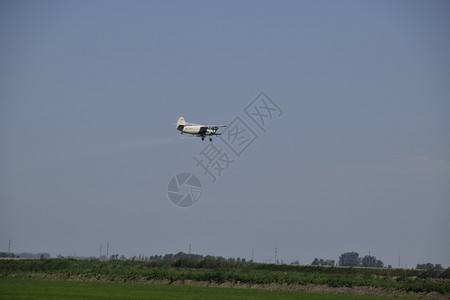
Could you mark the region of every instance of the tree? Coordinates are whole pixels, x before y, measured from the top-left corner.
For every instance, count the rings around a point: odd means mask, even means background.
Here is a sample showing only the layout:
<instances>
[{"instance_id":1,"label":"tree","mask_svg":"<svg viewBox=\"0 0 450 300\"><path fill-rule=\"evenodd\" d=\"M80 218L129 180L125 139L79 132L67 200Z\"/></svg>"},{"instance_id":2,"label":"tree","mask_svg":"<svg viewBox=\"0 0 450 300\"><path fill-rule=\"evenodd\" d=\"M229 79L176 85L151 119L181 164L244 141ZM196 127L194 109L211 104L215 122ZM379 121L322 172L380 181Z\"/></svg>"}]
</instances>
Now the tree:
<instances>
[{"instance_id":1,"label":"tree","mask_svg":"<svg viewBox=\"0 0 450 300\"><path fill-rule=\"evenodd\" d=\"M432 269L439 270L443 270L443 266L442 268L441 264L437 264L435 265L431 263L427 263L425 264L417 264L416 269L430 270Z\"/></svg>"},{"instance_id":2,"label":"tree","mask_svg":"<svg viewBox=\"0 0 450 300\"><path fill-rule=\"evenodd\" d=\"M384 264L381 260L377 260L376 263L375 267L378 268L384 268Z\"/></svg>"},{"instance_id":3,"label":"tree","mask_svg":"<svg viewBox=\"0 0 450 300\"><path fill-rule=\"evenodd\" d=\"M316 266L334 266L335 262L336 261L332 260L327 259L327 260L315 258L311 265Z\"/></svg>"},{"instance_id":4,"label":"tree","mask_svg":"<svg viewBox=\"0 0 450 300\"><path fill-rule=\"evenodd\" d=\"M334 266L335 264L335 260L326 260L324 263L324 265L329 266Z\"/></svg>"},{"instance_id":5,"label":"tree","mask_svg":"<svg viewBox=\"0 0 450 300\"><path fill-rule=\"evenodd\" d=\"M339 258L339 266L352 266L350 267L360 266L361 264L361 259L359 258L359 254L356 252L348 252L341 254L341 256Z\"/></svg>"},{"instance_id":6,"label":"tree","mask_svg":"<svg viewBox=\"0 0 450 300\"><path fill-rule=\"evenodd\" d=\"M13 253L7 252L0 252L0 257L8 257L13 258L17 256Z\"/></svg>"},{"instance_id":7,"label":"tree","mask_svg":"<svg viewBox=\"0 0 450 300\"><path fill-rule=\"evenodd\" d=\"M361 260L361 266L364 267L371 267L382 268L384 267L384 263L380 260L377 260L376 257L368 255L365 255Z\"/></svg>"}]
</instances>

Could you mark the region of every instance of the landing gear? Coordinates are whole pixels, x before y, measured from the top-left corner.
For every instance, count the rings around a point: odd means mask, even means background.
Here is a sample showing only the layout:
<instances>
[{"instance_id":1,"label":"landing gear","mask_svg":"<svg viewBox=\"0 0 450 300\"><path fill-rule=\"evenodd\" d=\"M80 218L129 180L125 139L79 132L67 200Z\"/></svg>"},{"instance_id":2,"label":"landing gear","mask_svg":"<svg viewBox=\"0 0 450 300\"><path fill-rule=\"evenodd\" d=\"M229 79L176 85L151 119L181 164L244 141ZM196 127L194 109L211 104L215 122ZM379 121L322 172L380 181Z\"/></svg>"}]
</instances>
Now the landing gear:
<instances>
[{"instance_id":1,"label":"landing gear","mask_svg":"<svg viewBox=\"0 0 450 300\"><path fill-rule=\"evenodd\" d=\"M212 138L210 136L209 141L212 142Z\"/></svg>"},{"instance_id":2,"label":"landing gear","mask_svg":"<svg viewBox=\"0 0 450 300\"><path fill-rule=\"evenodd\" d=\"M204 137L200 138L202 139L203 142L205 138Z\"/></svg>"}]
</instances>

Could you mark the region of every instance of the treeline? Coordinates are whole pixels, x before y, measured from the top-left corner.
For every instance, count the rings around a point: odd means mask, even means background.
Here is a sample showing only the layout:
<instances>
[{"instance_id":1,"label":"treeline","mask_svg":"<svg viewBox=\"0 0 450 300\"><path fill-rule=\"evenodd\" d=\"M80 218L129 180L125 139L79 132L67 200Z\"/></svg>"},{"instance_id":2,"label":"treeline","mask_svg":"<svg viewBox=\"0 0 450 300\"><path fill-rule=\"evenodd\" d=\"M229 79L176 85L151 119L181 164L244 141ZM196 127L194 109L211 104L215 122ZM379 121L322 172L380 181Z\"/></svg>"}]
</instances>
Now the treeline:
<instances>
[{"instance_id":1,"label":"treeline","mask_svg":"<svg viewBox=\"0 0 450 300\"><path fill-rule=\"evenodd\" d=\"M33 253L23 252L18 254L5 252L0 252L0 257L5 258L49 258L51 257L49 253Z\"/></svg>"},{"instance_id":2,"label":"treeline","mask_svg":"<svg viewBox=\"0 0 450 300\"><path fill-rule=\"evenodd\" d=\"M339 266L363 267L369 267L382 268L384 267L384 263L380 260L378 260L375 256L367 255L361 258L357 252L347 252L340 255L339 260ZM392 266L388 266L389 268Z\"/></svg>"},{"instance_id":3,"label":"treeline","mask_svg":"<svg viewBox=\"0 0 450 300\"><path fill-rule=\"evenodd\" d=\"M175 253L177 254L172 254L145 256L140 255L127 258L123 255L113 254L108 258L102 255L101 259L106 260L121 260L161 262L166 263L155 263L161 266L172 265L173 261L177 261L177 265L182 267L201 268L205 266L210 267L238 267L246 263L252 263L244 258L230 258L218 257L209 255L205 256L198 254L190 254L182 252ZM311 264L313 266L332 266L355 267L382 268L392 268L391 265L385 266L383 262L374 256L368 255L361 258L357 252L346 252L341 254L337 263L333 260L329 259L315 258ZM18 254L5 252L0 252L0 258L30 258L47 259L52 256L48 253L33 253L23 252ZM416 270L444 270L441 264L424 263L426 264L417 264ZM71 258L82 259L87 259L84 257L65 257L58 254L57 259ZM298 265L301 263L297 260L290 265ZM95 257L88 257L88 259L95 259Z\"/></svg>"},{"instance_id":4,"label":"treeline","mask_svg":"<svg viewBox=\"0 0 450 300\"><path fill-rule=\"evenodd\" d=\"M444 268L439 264L434 265L431 263L427 263L425 264L417 264L416 269L423 270L444 270Z\"/></svg>"},{"instance_id":5,"label":"treeline","mask_svg":"<svg viewBox=\"0 0 450 300\"><path fill-rule=\"evenodd\" d=\"M325 259L327 260L315 258L311 264L311 265L316 266L335 266L335 261L333 260Z\"/></svg>"},{"instance_id":6,"label":"treeline","mask_svg":"<svg viewBox=\"0 0 450 300\"><path fill-rule=\"evenodd\" d=\"M213 256L209 255L205 256L197 254L188 254L181 252L175 254L167 254L163 256L158 255L150 257L150 264L154 267L164 267L187 268L199 269L234 268L242 268L252 262L247 262L245 258L226 258L219 256Z\"/></svg>"},{"instance_id":7,"label":"treeline","mask_svg":"<svg viewBox=\"0 0 450 300\"><path fill-rule=\"evenodd\" d=\"M361 258L357 252L347 252L340 255L338 263L337 262L336 266L359 267L367 267L384 268L384 263L380 260L378 260L375 256L367 255ZM311 264L311 265L316 266L335 266L335 261L327 259L321 259L315 258ZM388 268L392 268L389 265Z\"/></svg>"},{"instance_id":8,"label":"treeline","mask_svg":"<svg viewBox=\"0 0 450 300\"><path fill-rule=\"evenodd\" d=\"M357 252L347 252L340 255L339 261L336 266L357 267L379 268L383 268L385 267L384 263L380 260L378 260L375 256L367 255L361 258ZM421 270L436 270L440 271L444 269L441 264L425 263L427 264L417 264L416 269ZM335 266L335 262L334 260L325 259L321 259L315 258L311 264L311 265L316 266ZM392 266L388 264L387 268L392 268Z\"/></svg>"},{"instance_id":9,"label":"treeline","mask_svg":"<svg viewBox=\"0 0 450 300\"><path fill-rule=\"evenodd\" d=\"M163 256L161 255L157 255L151 256L150 255L149 260L166 260L175 259L184 258L188 257L194 259L199 259L197 260L203 259L203 255L197 254L187 254L183 252L179 252L175 254L167 254Z\"/></svg>"}]
</instances>

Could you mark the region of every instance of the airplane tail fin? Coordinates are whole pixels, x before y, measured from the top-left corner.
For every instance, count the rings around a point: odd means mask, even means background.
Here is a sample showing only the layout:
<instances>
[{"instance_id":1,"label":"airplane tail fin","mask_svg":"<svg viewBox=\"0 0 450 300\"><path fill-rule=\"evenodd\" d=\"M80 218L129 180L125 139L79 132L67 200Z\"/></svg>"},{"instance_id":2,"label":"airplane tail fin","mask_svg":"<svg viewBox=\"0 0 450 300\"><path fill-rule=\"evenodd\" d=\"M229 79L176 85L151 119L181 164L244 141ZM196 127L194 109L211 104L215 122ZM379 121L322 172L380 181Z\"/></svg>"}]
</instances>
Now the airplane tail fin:
<instances>
[{"instance_id":1,"label":"airplane tail fin","mask_svg":"<svg viewBox=\"0 0 450 300\"><path fill-rule=\"evenodd\" d=\"M177 120L176 128L181 131L184 127L186 123L183 117L179 117L178 122Z\"/></svg>"}]
</instances>

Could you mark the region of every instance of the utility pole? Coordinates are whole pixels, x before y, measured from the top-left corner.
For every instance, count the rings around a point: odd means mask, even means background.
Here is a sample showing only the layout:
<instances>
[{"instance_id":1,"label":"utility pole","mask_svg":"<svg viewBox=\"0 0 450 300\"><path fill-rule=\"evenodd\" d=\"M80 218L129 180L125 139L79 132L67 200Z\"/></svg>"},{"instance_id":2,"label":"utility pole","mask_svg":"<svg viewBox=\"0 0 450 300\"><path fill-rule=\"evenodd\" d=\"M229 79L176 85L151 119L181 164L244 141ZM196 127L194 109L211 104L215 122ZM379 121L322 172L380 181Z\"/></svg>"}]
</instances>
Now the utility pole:
<instances>
[{"instance_id":1,"label":"utility pole","mask_svg":"<svg viewBox=\"0 0 450 300\"><path fill-rule=\"evenodd\" d=\"M100 244L100 248L99 259L101 259L102 255L102 244Z\"/></svg>"},{"instance_id":2,"label":"utility pole","mask_svg":"<svg viewBox=\"0 0 450 300\"><path fill-rule=\"evenodd\" d=\"M11 239L9 239L8 252L8 256L9 256L11 252L10 248L11 250Z\"/></svg>"},{"instance_id":3,"label":"utility pole","mask_svg":"<svg viewBox=\"0 0 450 300\"><path fill-rule=\"evenodd\" d=\"M275 247L275 259L274 263L277 264L278 263L277 258L277 247Z\"/></svg>"},{"instance_id":4,"label":"utility pole","mask_svg":"<svg viewBox=\"0 0 450 300\"><path fill-rule=\"evenodd\" d=\"M109 259L109 241L107 241L107 246L106 259Z\"/></svg>"},{"instance_id":5,"label":"utility pole","mask_svg":"<svg viewBox=\"0 0 450 300\"><path fill-rule=\"evenodd\" d=\"M252 252L251 259L252 263L254 260L254 250L252 247Z\"/></svg>"},{"instance_id":6,"label":"utility pole","mask_svg":"<svg viewBox=\"0 0 450 300\"><path fill-rule=\"evenodd\" d=\"M398 260L398 267L399 269L401 265L400 262L400 255L399 253Z\"/></svg>"},{"instance_id":7,"label":"utility pole","mask_svg":"<svg viewBox=\"0 0 450 300\"><path fill-rule=\"evenodd\" d=\"M189 244L189 256L191 253L191 244Z\"/></svg>"}]
</instances>

